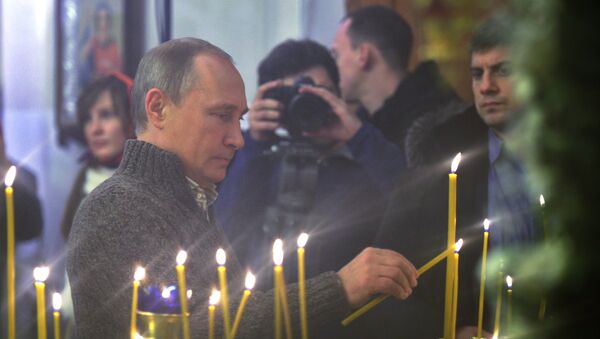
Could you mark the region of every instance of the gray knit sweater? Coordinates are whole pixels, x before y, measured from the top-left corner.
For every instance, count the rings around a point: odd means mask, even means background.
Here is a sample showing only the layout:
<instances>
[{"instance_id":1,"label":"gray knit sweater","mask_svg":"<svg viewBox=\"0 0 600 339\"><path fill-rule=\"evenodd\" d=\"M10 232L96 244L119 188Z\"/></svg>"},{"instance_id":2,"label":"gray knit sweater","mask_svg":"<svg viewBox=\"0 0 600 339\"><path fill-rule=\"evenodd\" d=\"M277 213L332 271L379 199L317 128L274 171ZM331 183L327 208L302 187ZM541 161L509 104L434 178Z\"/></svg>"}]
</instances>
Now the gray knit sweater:
<instances>
[{"instance_id":1,"label":"gray knit sweater","mask_svg":"<svg viewBox=\"0 0 600 339\"><path fill-rule=\"evenodd\" d=\"M143 265L147 272L145 283L156 284L176 284L175 259L178 251L184 249L189 253L186 267L187 285L194 292L190 304L190 325L193 339L207 337L207 302L211 289L218 285L215 258L216 251L220 246L226 249L228 256L227 263L232 319L241 295L244 275L220 228L205 221L185 178L180 160L176 155L145 142L129 140L127 144L122 162L113 176L95 189L82 203L75 217L68 245L67 269L71 284L78 334L87 339L128 338L133 274L136 265ZM349 309L338 275L330 271L307 282L307 303L311 327L340 319ZM255 291L249 300L237 338L268 338L273 336L273 292L262 293ZM288 285L288 298L293 323L298 331L297 285ZM222 337L222 325L216 325L217 337Z\"/></svg>"}]
</instances>

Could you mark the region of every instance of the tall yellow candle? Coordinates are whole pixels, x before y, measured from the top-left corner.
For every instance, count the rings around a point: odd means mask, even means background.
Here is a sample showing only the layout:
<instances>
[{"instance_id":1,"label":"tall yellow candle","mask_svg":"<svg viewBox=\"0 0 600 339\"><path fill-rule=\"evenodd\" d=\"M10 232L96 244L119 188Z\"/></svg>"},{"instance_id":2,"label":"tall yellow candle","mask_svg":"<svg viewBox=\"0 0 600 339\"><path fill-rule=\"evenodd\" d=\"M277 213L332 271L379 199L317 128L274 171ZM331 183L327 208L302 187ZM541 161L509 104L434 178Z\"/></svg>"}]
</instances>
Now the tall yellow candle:
<instances>
[{"instance_id":1,"label":"tall yellow candle","mask_svg":"<svg viewBox=\"0 0 600 339\"><path fill-rule=\"evenodd\" d=\"M13 190L12 186L16 175L16 167L11 165L5 176L5 187L7 222L7 282L8 304L8 339L15 339L15 260L14 256L15 250L15 238L14 234L15 230L14 219L14 209Z\"/></svg>"},{"instance_id":2,"label":"tall yellow candle","mask_svg":"<svg viewBox=\"0 0 600 339\"><path fill-rule=\"evenodd\" d=\"M59 293L54 292L52 298L52 302L54 313L53 311L54 327L54 339L60 339L61 334L60 329L60 310L62 306L62 298L60 293Z\"/></svg>"},{"instance_id":3,"label":"tall yellow candle","mask_svg":"<svg viewBox=\"0 0 600 339\"><path fill-rule=\"evenodd\" d=\"M255 276L249 271L246 276L245 283L245 290L242 297L240 304L238 307L231 332L231 339L235 338L235 336L240 325L243 312L246 304L250 296L252 288L254 287L256 280Z\"/></svg>"},{"instance_id":4,"label":"tall yellow candle","mask_svg":"<svg viewBox=\"0 0 600 339\"><path fill-rule=\"evenodd\" d=\"M458 153L453 160L451 166L451 173L449 173L448 207L448 230L447 247L450 249L455 242L456 232L456 192L457 178L456 171L461 159L461 153ZM453 285L454 279L453 275L454 269L454 256L449 256L447 261L446 270L445 298L444 321L444 338L451 338L452 324L452 311Z\"/></svg>"},{"instance_id":5,"label":"tall yellow candle","mask_svg":"<svg viewBox=\"0 0 600 339\"><path fill-rule=\"evenodd\" d=\"M547 239L548 235L546 222L545 209L545 200L544 196L540 194L539 199L541 210L541 214L542 224L544 235L544 239L547 245ZM542 296L539 307L538 314L538 320L543 321L545 317L546 307L547 300L545 296Z\"/></svg>"},{"instance_id":6,"label":"tall yellow candle","mask_svg":"<svg viewBox=\"0 0 600 339\"><path fill-rule=\"evenodd\" d=\"M281 299L281 290L282 288L280 279L278 278L282 271L283 253L283 243L281 239L276 239L274 242L272 252L273 252L274 272L273 276L274 280L274 318L275 325L274 323L275 338L280 339L282 335L281 318L282 318Z\"/></svg>"},{"instance_id":7,"label":"tall yellow candle","mask_svg":"<svg viewBox=\"0 0 600 339\"><path fill-rule=\"evenodd\" d=\"M140 284L141 280L145 278L146 273L144 267L137 267L134 273L133 289L132 294L132 300L130 320L130 338L133 339L136 337L137 331L137 318L138 296L138 291Z\"/></svg>"},{"instance_id":8,"label":"tall yellow candle","mask_svg":"<svg viewBox=\"0 0 600 339\"><path fill-rule=\"evenodd\" d=\"M506 279L507 289L507 312L506 333L510 335L512 320L512 290L513 280L511 276L507 275Z\"/></svg>"},{"instance_id":9,"label":"tall yellow candle","mask_svg":"<svg viewBox=\"0 0 600 339\"><path fill-rule=\"evenodd\" d=\"M358 309L347 317L341 322L343 326L346 326L359 317L389 297L389 295L381 295ZM428 270L447 257L455 251L461 248L463 243L463 239L459 239L455 245L451 248L445 250L433 259L418 269L417 272L419 276L424 273Z\"/></svg>"},{"instance_id":10,"label":"tall yellow candle","mask_svg":"<svg viewBox=\"0 0 600 339\"><path fill-rule=\"evenodd\" d=\"M37 306L37 315L38 339L46 339L47 337L46 317L45 308L45 282L49 275L49 268L44 266L45 267L36 267L33 272L33 274L35 281L36 294Z\"/></svg>"},{"instance_id":11,"label":"tall yellow candle","mask_svg":"<svg viewBox=\"0 0 600 339\"><path fill-rule=\"evenodd\" d=\"M287 339L292 339L291 320L287 299L287 294L286 290L282 264L283 262L284 251L283 250L283 242L279 239L276 240L276 245L274 245L274 262L275 264L274 273L277 284L278 287L276 291L279 295L279 300L283 317Z\"/></svg>"},{"instance_id":12,"label":"tall yellow candle","mask_svg":"<svg viewBox=\"0 0 600 339\"><path fill-rule=\"evenodd\" d=\"M214 290L213 291L209 299L209 305L208 309L209 315L208 322L209 320L208 334L208 338L210 339L214 339L214 325L215 309L217 304L219 303L221 295L220 291Z\"/></svg>"},{"instance_id":13,"label":"tall yellow candle","mask_svg":"<svg viewBox=\"0 0 600 339\"><path fill-rule=\"evenodd\" d=\"M459 279L459 255L458 251L455 251L454 256L454 264L453 262L454 270L453 296L452 317L452 323L451 338L454 339L456 338L456 331L457 309L458 301Z\"/></svg>"},{"instance_id":14,"label":"tall yellow candle","mask_svg":"<svg viewBox=\"0 0 600 339\"><path fill-rule=\"evenodd\" d=\"M298 247L297 251L298 263L298 275L299 297L300 316L301 324L301 333L302 339L308 339L308 331L307 314L306 303L305 280L305 263L304 254L305 250L304 248L307 242L309 237L307 233L302 233L298 238L297 243Z\"/></svg>"},{"instance_id":15,"label":"tall yellow candle","mask_svg":"<svg viewBox=\"0 0 600 339\"><path fill-rule=\"evenodd\" d=\"M503 272L501 271L498 273L497 286L497 295L495 313L494 327L493 331L493 335L497 338L499 337L500 329L500 324L502 304L502 292L503 280L502 282ZM502 262L501 264L501 269L502 271Z\"/></svg>"},{"instance_id":16,"label":"tall yellow candle","mask_svg":"<svg viewBox=\"0 0 600 339\"><path fill-rule=\"evenodd\" d=\"M178 281L178 288L181 308L182 318L182 328L184 339L190 339L190 333L188 313L187 298L187 293L185 273L185 267L184 265L187 259L187 251L180 250L176 258L176 269Z\"/></svg>"},{"instance_id":17,"label":"tall yellow candle","mask_svg":"<svg viewBox=\"0 0 600 339\"><path fill-rule=\"evenodd\" d=\"M216 253L216 260L218 264L218 273L220 285L221 293L221 301L223 317L224 330L226 339L230 339L230 332L231 328L229 307L228 298L228 294L226 272L225 264L226 262L226 255L225 251L221 248L219 248Z\"/></svg>"},{"instance_id":18,"label":"tall yellow candle","mask_svg":"<svg viewBox=\"0 0 600 339\"><path fill-rule=\"evenodd\" d=\"M484 305L484 296L486 276L487 251L488 245L489 233L490 221L486 218L483 223L484 227L483 243L481 272L479 301L478 310L477 339L480 339L482 334L483 315Z\"/></svg>"}]
</instances>

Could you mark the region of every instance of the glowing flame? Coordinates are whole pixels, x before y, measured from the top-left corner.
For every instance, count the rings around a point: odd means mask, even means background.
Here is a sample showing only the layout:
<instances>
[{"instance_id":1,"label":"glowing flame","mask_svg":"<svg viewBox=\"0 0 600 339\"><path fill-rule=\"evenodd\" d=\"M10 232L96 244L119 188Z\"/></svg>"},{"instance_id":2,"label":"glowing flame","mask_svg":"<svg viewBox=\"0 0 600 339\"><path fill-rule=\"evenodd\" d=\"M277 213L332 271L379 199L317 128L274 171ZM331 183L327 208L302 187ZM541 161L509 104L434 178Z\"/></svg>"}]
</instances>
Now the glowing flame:
<instances>
[{"instance_id":1,"label":"glowing flame","mask_svg":"<svg viewBox=\"0 0 600 339\"><path fill-rule=\"evenodd\" d=\"M216 253L216 260L219 266L224 266L226 262L226 255L225 251L221 248L219 248Z\"/></svg>"},{"instance_id":2,"label":"glowing flame","mask_svg":"<svg viewBox=\"0 0 600 339\"><path fill-rule=\"evenodd\" d=\"M186 262L187 258L187 252L183 250L180 250L177 255L176 260L177 265L182 265Z\"/></svg>"},{"instance_id":3,"label":"glowing flame","mask_svg":"<svg viewBox=\"0 0 600 339\"><path fill-rule=\"evenodd\" d=\"M193 294L192 290L190 289L188 289L186 294L188 299L192 299L191 298Z\"/></svg>"},{"instance_id":4,"label":"glowing flame","mask_svg":"<svg viewBox=\"0 0 600 339\"><path fill-rule=\"evenodd\" d=\"M283 250L283 243L281 239L277 239L274 241L273 250L273 260L275 265L280 265L282 264L284 255Z\"/></svg>"},{"instance_id":5,"label":"glowing flame","mask_svg":"<svg viewBox=\"0 0 600 339\"><path fill-rule=\"evenodd\" d=\"M507 275L506 278L506 282L507 286L509 289L512 288L513 280L511 276L509 275Z\"/></svg>"},{"instance_id":6,"label":"glowing flame","mask_svg":"<svg viewBox=\"0 0 600 339\"><path fill-rule=\"evenodd\" d=\"M540 205L543 207L545 204L545 200L543 195L541 194L540 193L539 199Z\"/></svg>"},{"instance_id":7,"label":"glowing flame","mask_svg":"<svg viewBox=\"0 0 600 339\"><path fill-rule=\"evenodd\" d=\"M136 281L140 281L144 279L146 273L145 268L138 266L135 271L134 276L134 280Z\"/></svg>"},{"instance_id":8,"label":"glowing flame","mask_svg":"<svg viewBox=\"0 0 600 339\"><path fill-rule=\"evenodd\" d=\"M169 299L173 290L177 289L176 288L175 286L167 286L169 287L164 287L161 292L161 294L162 298L167 299Z\"/></svg>"},{"instance_id":9,"label":"glowing flame","mask_svg":"<svg viewBox=\"0 0 600 339\"><path fill-rule=\"evenodd\" d=\"M35 267L33 271L33 275L35 280L38 282L45 282L49 275L49 267L45 266L41 266L43 267Z\"/></svg>"},{"instance_id":10,"label":"glowing flame","mask_svg":"<svg viewBox=\"0 0 600 339\"><path fill-rule=\"evenodd\" d=\"M489 219L485 218L483 224L485 232L488 232L489 231L490 223Z\"/></svg>"},{"instance_id":11,"label":"glowing flame","mask_svg":"<svg viewBox=\"0 0 600 339\"><path fill-rule=\"evenodd\" d=\"M451 165L451 172L454 173L455 173L461 160L462 155L461 155L460 151L454 158Z\"/></svg>"},{"instance_id":12,"label":"glowing flame","mask_svg":"<svg viewBox=\"0 0 600 339\"><path fill-rule=\"evenodd\" d=\"M136 331L134 338L135 339L144 339L144 337L138 333Z\"/></svg>"},{"instance_id":13,"label":"glowing flame","mask_svg":"<svg viewBox=\"0 0 600 339\"><path fill-rule=\"evenodd\" d=\"M297 240L297 244L299 248L304 248L308 240L309 236L307 233L301 233L298 238Z\"/></svg>"},{"instance_id":14,"label":"glowing flame","mask_svg":"<svg viewBox=\"0 0 600 339\"><path fill-rule=\"evenodd\" d=\"M221 295L220 291L216 290L213 290L212 293L209 298L209 304L213 306L218 304L220 300Z\"/></svg>"},{"instance_id":15,"label":"glowing flame","mask_svg":"<svg viewBox=\"0 0 600 339\"><path fill-rule=\"evenodd\" d=\"M250 272L248 272L245 279L245 287L246 289L251 290L254 286L256 281L256 277Z\"/></svg>"},{"instance_id":16,"label":"glowing flame","mask_svg":"<svg viewBox=\"0 0 600 339\"><path fill-rule=\"evenodd\" d=\"M16 168L14 165L10 167L6 173L5 178L5 185L8 187L12 186L14 182L14 180L16 176Z\"/></svg>"},{"instance_id":17,"label":"glowing flame","mask_svg":"<svg viewBox=\"0 0 600 339\"><path fill-rule=\"evenodd\" d=\"M58 311L61 309L62 305L62 297L60 293L55 292L52 296L52 303L54 311Z\"/></svg>"},{"instance_id":18,"label":"glowing flame","mask_svg":"<svg viewBox=\"0 0 600 339\"><path fill-rule=\"evenodd\" d=\"M463 245L463 240L462 238L458 240L455 244L454 249L455 253L458 253L462 247Z\"/></svg>"}]
</instances>

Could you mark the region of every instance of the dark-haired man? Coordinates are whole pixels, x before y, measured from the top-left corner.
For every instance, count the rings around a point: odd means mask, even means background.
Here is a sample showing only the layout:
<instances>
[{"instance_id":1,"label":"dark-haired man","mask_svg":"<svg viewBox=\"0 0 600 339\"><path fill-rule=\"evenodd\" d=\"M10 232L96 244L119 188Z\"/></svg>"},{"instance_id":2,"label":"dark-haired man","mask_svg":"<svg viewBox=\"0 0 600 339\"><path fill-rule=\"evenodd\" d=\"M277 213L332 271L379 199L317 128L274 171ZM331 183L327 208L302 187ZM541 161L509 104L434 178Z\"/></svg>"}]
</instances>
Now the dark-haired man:
<instances>
[{"instance_id":1,"label":"dark-haired man","mask_svg":"<svg viewBox=\"0 0 600 339\"><path fill-rule=\"evenodd\" d=\"M343 98L349 102L358 102L364 109L363 113L374 126L381 130L387 139L399 146L405 155L409 167L417 167L421 162L420 147L423 137L434 126L455 112L461 112L460 100L441 75L436 64L432 61L421 63L413 72L409 72L409 59L413 46L413 35L408 23L392 9L382 6L366 6L350 13L343 19L336 33L332 48L340 73L340 85Z\"/></svg>"},{"instance_id":2,"label":"dark-haired man","mask_svg":"<svg viewBox=\"0 0 600 339\"><path fill-rule=\"evenodd\" d=\"M511 20L507 17L493 17L485 22L476 30L471 43L471 63L472 87L475 103L473 107L442 124L433 131L424 157L429 166L419 171L408 172L401 178L399 187L390 204L375 245L401 251L418 265L422 265L446 247L447 238L448 174L452 158L461 151L463 158L458 170L456 239L463 238L465 242L460 257L457 328L458 338L469 338L476 335L479 288L479 266L481 258L483 231L482 222L486 217L492 221L490 232L490 251L532 243L539 234L535 228L525 171L519 156L506 147L511 138L511 123L519 109L513 91L510 48L511 44ZM406 303L399 304L392 301L382 305L364 321L376 323L382 321L411 338L433 338L442 336L445 265L439 265L422 276L414 296ZM484 337L491 337L492 307L485 307ZM492 298L486 298L487 303L493 302ZM504 273L511 273L508 266ZM488 279L495 283L498 279Z\"/></svg>"}]
</instances>

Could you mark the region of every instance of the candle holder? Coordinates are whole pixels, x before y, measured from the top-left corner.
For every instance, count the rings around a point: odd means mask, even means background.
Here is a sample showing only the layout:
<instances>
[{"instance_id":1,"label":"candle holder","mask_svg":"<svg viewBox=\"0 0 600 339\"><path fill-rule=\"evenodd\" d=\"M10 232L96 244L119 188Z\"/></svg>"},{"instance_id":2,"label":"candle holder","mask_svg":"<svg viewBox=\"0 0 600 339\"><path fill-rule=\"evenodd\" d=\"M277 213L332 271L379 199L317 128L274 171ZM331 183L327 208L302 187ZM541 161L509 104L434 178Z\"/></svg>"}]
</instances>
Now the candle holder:
<instances>
[{"instance_id":1,"label":"candle holder","mask_svg":"<svg viewBox=\"0 0 600 339\"><path fill-rule=\"evenodd\" d=\"M171 286L160 288L156 286L148 286L140 289L137 316L137 332L146 339L159 339L164 338L183 339L181 305L179 299L178 290L176 286Z\"/></svg>"}]
</instances>

